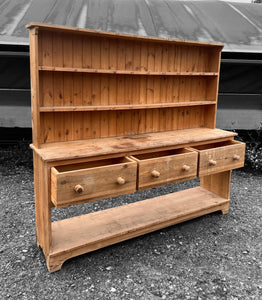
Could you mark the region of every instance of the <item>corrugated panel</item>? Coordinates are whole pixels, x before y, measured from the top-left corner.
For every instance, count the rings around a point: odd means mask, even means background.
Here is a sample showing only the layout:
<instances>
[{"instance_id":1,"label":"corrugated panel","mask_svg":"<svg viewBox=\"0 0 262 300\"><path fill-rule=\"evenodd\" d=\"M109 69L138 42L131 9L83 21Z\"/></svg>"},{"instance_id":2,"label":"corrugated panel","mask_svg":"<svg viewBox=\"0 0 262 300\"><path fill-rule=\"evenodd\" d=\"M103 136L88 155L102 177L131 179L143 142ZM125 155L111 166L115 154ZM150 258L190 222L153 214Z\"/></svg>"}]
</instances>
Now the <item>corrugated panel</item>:
<instances>
[{"instance_id":1,"label":"corrugated panel","mask_svg":"<svg viewBox=\"0 0 262 300\"><path fill-rule=\"evenodd\" d=\"M224 51L251 52L262 52L262 4L228 3L220 1L185 1L163 0L76 0L3 0L0 4L0 43L9 44L28 44L28 33L24 26L31 22L39 22L108 31L181 39L225 43Z\"/></svg>"}]
</instances>

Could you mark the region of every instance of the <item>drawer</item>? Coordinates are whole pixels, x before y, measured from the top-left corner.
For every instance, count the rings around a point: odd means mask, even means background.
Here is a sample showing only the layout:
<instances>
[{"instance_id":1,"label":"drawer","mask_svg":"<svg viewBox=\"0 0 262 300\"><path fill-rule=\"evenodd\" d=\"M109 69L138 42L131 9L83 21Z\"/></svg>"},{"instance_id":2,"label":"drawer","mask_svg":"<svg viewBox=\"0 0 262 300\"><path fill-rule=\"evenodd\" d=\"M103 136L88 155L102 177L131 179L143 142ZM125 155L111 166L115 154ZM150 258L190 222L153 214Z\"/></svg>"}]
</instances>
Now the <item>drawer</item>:
<instances>
[{"instance_id":1,"label":"drawer","mask_svg":"<svg viewBox=\"0 0 262 300\"><path fill-rule=\"evenodd\" d=\"M122 158L118 158L84 163L64 166L54 167L51 168L51 199L56 207L62 207L105 198L133 192L136 192L136 185L137 163L128 158L124 157Z\"/></svg>"},{"instance_id":2,"label":"drawer","mask_svg":"<svg viewBox=\"0 0 262 300\"><path fill-rule=\"evenodd\" d=\"M174 149L176 150L162 151L161 152L142 154L129 157L133 159L138 162L138 190L149 188L172 183L179 181L196 177L197 171L197 152L189 149Z\"/></svg>"},{"instance_id":3,"label":"drawer","mask_svg":"<svg viewBox=\"0 0 262 300\"><path fill-rule=\"evenodd\" d=\"M228 141L198 146L192 147L199 152L199 157L198 176L203 176L224 171L232 169L239 168L244 166L245 150L245 144L241 142L232 140Z\"/></svg>"}]
</instances>

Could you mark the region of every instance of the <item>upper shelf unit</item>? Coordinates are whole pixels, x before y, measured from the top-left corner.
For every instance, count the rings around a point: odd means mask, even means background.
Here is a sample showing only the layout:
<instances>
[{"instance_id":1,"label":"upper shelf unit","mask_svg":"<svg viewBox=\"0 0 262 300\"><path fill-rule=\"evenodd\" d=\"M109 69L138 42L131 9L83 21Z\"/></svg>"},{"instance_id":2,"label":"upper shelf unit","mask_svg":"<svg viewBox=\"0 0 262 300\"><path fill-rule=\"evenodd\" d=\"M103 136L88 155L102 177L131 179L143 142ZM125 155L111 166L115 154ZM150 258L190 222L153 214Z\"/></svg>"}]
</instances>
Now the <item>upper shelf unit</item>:
<instances>
[{"instance_id":1,"label":"upper shelf unit","mask_svg":"<svg viewBox=\"0 0 262 300\"><path fill-rule=\"evenodd\" d=\"M29 25L30 33L32 104L34 133L33 142L36 147L49 143L141 134L179 130L189 128L215 128L215 123L220 60L220 56L223 45L197 42L183 41L150 37L144 37L51 25L34 23Z\"/></svg>"}]
</instances>

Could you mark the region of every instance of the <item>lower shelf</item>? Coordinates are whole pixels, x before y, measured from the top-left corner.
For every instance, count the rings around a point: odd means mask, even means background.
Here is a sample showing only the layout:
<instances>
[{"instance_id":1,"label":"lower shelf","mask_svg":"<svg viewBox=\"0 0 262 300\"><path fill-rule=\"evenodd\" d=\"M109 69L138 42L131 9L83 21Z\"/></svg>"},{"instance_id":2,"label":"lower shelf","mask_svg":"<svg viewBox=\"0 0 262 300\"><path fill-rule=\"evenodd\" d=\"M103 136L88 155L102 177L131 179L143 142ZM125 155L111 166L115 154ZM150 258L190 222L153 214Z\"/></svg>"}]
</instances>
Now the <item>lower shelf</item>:
<instances>
[{"instance_id":1,"label":"lower shelf","mask_svg":"<svg viewBox=\"0 0 262 300\"><path fill-rule=\"evenodd\" d=\"M49 259L50 266L55 270L56 266L63 263L66 259L110 245L181 222L219 210L224 211L229 200L221 197L201 187L194 188L142 201L109 209L55 222L52 223L52 244Z\"/></svg>"}]
</instances>

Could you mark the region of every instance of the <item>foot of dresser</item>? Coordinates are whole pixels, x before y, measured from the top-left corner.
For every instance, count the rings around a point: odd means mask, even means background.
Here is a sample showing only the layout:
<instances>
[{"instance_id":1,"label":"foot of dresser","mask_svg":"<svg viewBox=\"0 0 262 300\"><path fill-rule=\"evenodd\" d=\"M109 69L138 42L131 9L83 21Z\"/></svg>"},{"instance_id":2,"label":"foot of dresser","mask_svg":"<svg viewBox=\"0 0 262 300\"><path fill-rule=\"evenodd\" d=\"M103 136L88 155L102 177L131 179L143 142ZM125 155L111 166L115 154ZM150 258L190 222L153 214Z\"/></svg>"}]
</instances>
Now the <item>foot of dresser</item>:
<instances>
[{"instance_id":1,"label":"foot of dresser","mask_svg":"<svg viewBox=\"0 0 262 300\"><path fill-rule=\"evenodd\" d=\"M228 213L229 211L229 203L228 203L224 205L223 206L221 210L221 212L223 215Z\"/></svg>"},{"instance_id":2,"label":"foot of dresser","mask_svg":"<svg viewBox=\"0 0 262 300\"><path fill-rule=\"evenodd\" d=\"M50 273L52 273L58 271L62 268L63 263L65 262L64 260L62 261L58 259L59 260L55 260L51 258L47 258L46 262L47 264L47 268Z\"/></svg>"}]
</instances>

